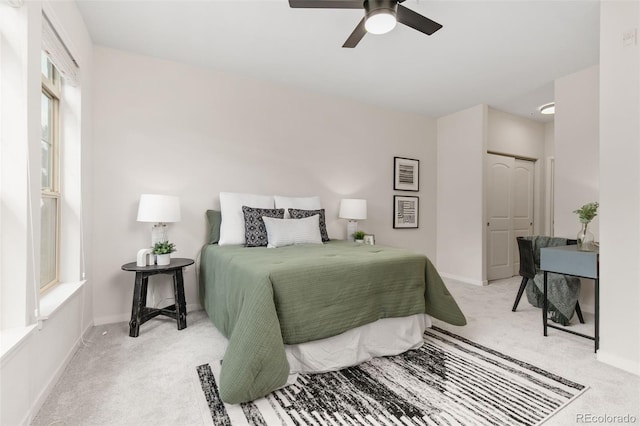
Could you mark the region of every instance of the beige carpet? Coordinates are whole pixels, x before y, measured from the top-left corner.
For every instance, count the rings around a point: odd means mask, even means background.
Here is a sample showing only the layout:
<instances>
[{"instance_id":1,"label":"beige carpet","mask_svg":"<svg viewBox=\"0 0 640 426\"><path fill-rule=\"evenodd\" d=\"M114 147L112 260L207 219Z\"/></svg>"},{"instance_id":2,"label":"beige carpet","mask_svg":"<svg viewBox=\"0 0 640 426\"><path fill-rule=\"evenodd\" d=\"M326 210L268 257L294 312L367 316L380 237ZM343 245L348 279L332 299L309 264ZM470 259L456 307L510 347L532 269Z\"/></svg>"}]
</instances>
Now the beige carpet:
<instances>
[{"instance_id":1,"label":"beige carpet","mask_svg":"<svg viewBox=\"0 0 640 426\"><path fill-rule=\"evenodd\" d=\"M204 312L189 312L187 329L177 332L174 320L156 318L143 325L138 339L128 337L128 323L94 327L86 338L87 345L80 348L32 424L45 426L62 425L201 425L202 421L192 378L192 368L223 356L226 344L224 338L216 331ZM456 327L435 321L438 326L591 388L549 420L548 425L567 425L583 423L586 416L635 415L640 424L640 378L596 361L592 341L553 330L543 338L540 310L530 306L524 298L517 313L511 313L511 307L520 282L517 278L496 282L484 288L449 282L448 286L468 318L468 326ZM587 324L571 326L591 333L594 319L586 313Z\"/></svg>"}]
</instances>

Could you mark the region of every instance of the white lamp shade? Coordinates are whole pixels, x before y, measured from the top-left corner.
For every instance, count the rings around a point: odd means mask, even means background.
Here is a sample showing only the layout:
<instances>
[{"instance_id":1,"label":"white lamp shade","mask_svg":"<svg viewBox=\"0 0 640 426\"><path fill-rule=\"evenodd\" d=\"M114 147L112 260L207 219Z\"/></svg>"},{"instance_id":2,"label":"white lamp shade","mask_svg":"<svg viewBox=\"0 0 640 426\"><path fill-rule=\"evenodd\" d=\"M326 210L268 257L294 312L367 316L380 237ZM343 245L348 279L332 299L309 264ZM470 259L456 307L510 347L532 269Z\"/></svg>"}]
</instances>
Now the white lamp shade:
<instances>
[{"instance_id":1,"label":"white lamp shade","mask_svg":"<svg viewBox=\"0 0 640 426\"><path fill-rule=\"evenodd\" d=\"M140 199L137 217L137 221L142 222L168 223L173 222L178 222L181 220L180 205L179 197L175 196L148 194L141 194Z\"/></svg>"},{"instance_id":2,"label":"white lamp shade","mask_svg":"<svg viewBox=\"0 0 640 426\"><path fill-rule=\"evenodd\" d=\"M367 219L367 205L366 200L362 199L342 199L340 204L339 215L340 219L341 218L353 220L363 220Z\"/></svg>"}]
</instances>

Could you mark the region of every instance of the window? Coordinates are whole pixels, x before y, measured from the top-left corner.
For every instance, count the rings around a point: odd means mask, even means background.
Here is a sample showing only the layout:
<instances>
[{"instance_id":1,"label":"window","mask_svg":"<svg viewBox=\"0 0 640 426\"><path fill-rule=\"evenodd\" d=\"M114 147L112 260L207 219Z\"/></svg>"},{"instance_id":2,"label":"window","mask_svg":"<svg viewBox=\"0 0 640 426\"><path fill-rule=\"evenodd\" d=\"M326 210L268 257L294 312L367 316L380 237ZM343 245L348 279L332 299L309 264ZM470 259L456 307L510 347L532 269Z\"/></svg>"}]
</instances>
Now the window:
<instances>
[{"instance_id":1,"label":"window","mask_svg":"<svg viewBox=\"0 0 640 426\"><path fill-rule=\"evenodd\" d=\"M42 67L41 122L42 131L41 136L41 200L40 204L41 214L40 290L43 291L58 283L59 261L60 210L61 196L59 185L59 156L60 134L60 96L61 85L58 71L43 52L41 61Z\"/></svg>"}]
</instances>

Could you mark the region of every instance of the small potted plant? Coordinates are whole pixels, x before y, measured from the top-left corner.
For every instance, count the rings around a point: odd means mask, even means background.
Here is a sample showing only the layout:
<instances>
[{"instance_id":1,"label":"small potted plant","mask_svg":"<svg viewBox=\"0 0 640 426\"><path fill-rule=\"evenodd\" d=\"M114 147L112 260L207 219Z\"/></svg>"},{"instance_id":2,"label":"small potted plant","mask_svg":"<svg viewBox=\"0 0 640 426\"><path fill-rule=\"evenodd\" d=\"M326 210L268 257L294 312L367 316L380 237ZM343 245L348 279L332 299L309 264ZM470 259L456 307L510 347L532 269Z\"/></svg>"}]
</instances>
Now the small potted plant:
<instances>
[{"instance_id":1,"label":"small potted plant","mask_svg":"<svg viewBox=\"0 0 640 426\"><path fill-rule=\"evenodd\" d=\"M365 235L366 235L365 232L361 231L356 231L353 235L356 243L363 243Z\"/></svg>"},{"instance_id":2,"label":"small potted plant","mask_svg":"<svg viewBox=\"0 0 640 426\"><path fill-rule=\"evenodd\" d=\"M161 266L170 265L170 254L176 250L174 244L167 241L162 241L156 243L153 247L153 254L156 255L156 264Z\"/></svg>"},{"instance_id":3,"label":"small potted plant","mask_svg":"<svg viewBox=\"0 0 640 426\"><path fill-rule=\"evenodd\" d=\"M582 227L577 236L577 244L579 249L583 251L592 251L595 249L594 236L588 229L588 225L597 215L597 211L599 206L599 202L592 202L584 205L579 209L573 211L573 213L578 214Z\"/></svg>"}]
</instances>

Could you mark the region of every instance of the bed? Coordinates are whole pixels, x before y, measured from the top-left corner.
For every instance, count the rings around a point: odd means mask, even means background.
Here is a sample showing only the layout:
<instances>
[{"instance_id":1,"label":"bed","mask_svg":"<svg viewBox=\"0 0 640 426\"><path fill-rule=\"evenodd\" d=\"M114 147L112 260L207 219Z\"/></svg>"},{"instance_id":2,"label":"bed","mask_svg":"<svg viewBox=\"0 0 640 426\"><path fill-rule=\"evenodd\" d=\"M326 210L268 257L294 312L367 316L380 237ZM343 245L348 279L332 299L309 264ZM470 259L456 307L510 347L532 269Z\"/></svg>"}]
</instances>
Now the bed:
<instances>
[{"instance_id":1,"label":"bed","mask_svg":"<svg viewBox=\"0 0 640 426\"><path fill-rule=\"evenodd\" d=\"M290 371L286 348L292 348L341 336L348 340L359 339L348 334L351 330L361 330L384 321L391 335L402 325L392 322L431 316L454 325L465 325L466 320L435 268L425 256L401 249L366 245L343 241L329 241L322 244L303 244L276 248L207 244L201 252L199 283L201 303L214 324L228 339L228 345L221 368L219 390L222 400L228 403L237 403L254 400L286 384Z\"/></svg>"}]
</instances>

